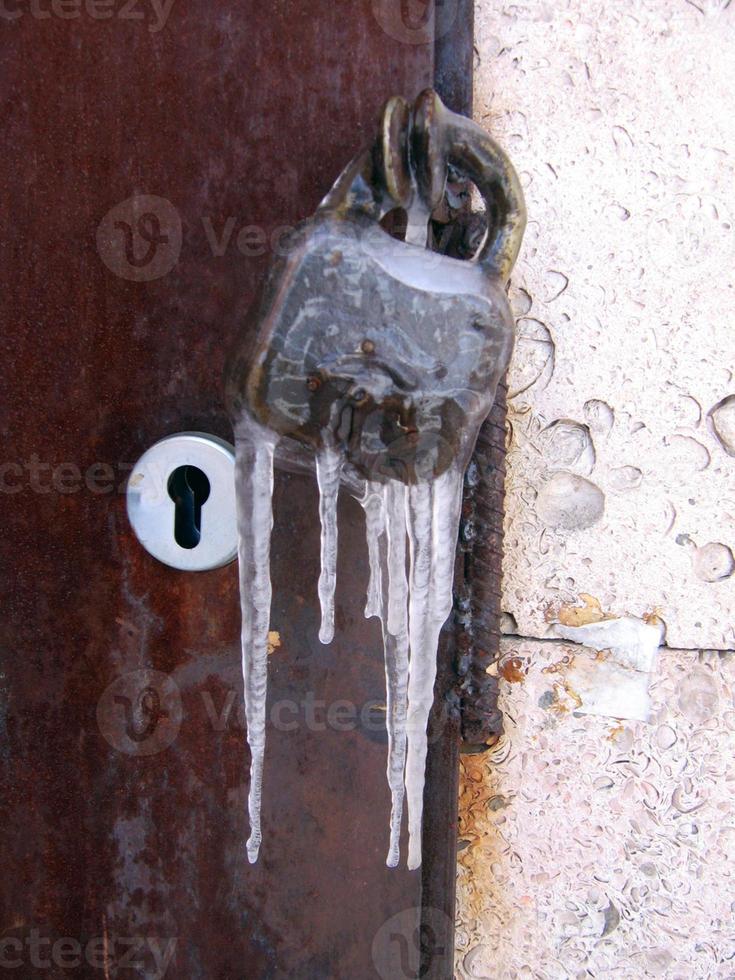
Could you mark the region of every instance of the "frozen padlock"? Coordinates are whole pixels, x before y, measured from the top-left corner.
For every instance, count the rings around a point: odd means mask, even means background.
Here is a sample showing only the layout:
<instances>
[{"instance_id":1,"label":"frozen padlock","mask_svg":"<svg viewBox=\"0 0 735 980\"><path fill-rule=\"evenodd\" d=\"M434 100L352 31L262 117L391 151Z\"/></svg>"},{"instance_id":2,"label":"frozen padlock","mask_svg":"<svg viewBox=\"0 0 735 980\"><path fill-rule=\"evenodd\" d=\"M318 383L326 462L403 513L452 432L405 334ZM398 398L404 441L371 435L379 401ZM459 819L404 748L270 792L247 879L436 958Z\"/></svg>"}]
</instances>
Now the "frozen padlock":
<instances>
[{"instance_id":1,"label":"frozen padlock","mask_svg":"<svg viewBox=\"0 0 735 980\"><path fill-rule=\"evenodd\" d=\"M260 305L253 310L260 326L249 330L228 371L227 396L236 429L247 418L297 447L313 452L334 445L356 476L374 480L393 478L408 483L439 476L454 463L465 469L481 424L491 409L497 385L508 364L513 344L513 322L505 287L520 245L525 223L523 196L515 170L497 144L473 121L447 110L433 91L425 91L411 108L402 98L391 98L383 111L378 139L346 168L313 217L298 227L273 265ZM449 166L475 184L486 206L489 232L473 261L461 261L424 248L429 215L442 199ZM400 241L381 228L379 220L398 207L408 213L407 241Z\"/></svg>"},{"instance_id":2,"label":"frozen padlock","mask_svg":"<svg viewBox=\"0 0 735 980\"><path fill-rule=\"evenodd\" d=\"M269 563L274 458L298 466L314 462L320 492L321 570L318 587L322 613L320 640L333 640L337 545L337 497L342 482L358 496L365 511L370 573L366 615L381 618L386 666L386 718L391 809L388 866L398 864L404 793L408 802L409 869L420 865L427 718L433 701L438 635L452 607L452 581L464 470L513 348L513 323L505 286L519 249L526 219L518 177L500 147L475 123L446 109L433 91L425 91L412 107L400 97L386 103L376 141L347 167L316 212L295 231L272 270L244 340L230 362L226 382L228 403L235 430L244 688L251 761L249 858L256 861L261 841L260 810L265 747L268 638L271 594ZM449 171L475 185L486 206L488 231L474 259L465 262L425 248L430 216L443 199ZM379 222L397 208L407 212L406 240L396 240Z\"/></svg>"}]
</instances>

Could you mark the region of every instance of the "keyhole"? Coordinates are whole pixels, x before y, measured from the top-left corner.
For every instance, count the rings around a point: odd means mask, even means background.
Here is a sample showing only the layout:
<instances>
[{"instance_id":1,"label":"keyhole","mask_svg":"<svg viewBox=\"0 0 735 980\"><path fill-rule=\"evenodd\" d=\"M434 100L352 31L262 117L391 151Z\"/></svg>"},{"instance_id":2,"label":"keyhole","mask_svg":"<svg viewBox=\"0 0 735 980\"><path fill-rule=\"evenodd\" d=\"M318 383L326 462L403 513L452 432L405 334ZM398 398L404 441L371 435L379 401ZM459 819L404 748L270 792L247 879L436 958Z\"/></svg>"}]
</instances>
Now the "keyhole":
<instances>
[{"instance_id":1,"label":"keyhole","mask_svg":"<svg viewBox=\"0 0 735 980\"><path fill-rule=\"evenodd\" d=\"M194 549L201 541L201 508L210 496L210 483L205 473L194 465L185 465L179 467L171 473L168 482L168 493L175 504L174 537L176 541L183 549Z\"/></svg>"}]
</instances>

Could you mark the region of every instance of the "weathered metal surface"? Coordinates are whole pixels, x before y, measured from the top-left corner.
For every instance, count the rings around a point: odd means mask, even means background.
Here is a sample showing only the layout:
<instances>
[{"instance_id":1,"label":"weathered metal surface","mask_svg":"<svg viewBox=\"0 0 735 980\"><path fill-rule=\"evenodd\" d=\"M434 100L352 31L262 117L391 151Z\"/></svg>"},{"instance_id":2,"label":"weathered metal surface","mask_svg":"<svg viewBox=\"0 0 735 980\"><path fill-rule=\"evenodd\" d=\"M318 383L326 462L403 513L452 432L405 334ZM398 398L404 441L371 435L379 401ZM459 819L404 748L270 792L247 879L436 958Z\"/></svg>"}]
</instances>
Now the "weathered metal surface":
<instances>
[{"instance_id":1,"label":"weathered metal surface","mask_svg":"<svg viewBox=\"0 0 735 980\"><path fill-rule=\"evenodd\" d=\"M351 5L349 14L332 2L261 4L194 1L172 7L165 22L123 16L121 4L100 20L82 5L74 18L37 17L28 8L1 24L6 149L0 174L6 314L3 341L8 380L3 407L5 517L0 556L3 578L2 905L5 954L21 961L18 975L68 976L71 961L75 976L130 975L154 973L169 952L168 976L194 978L370 976L383 925L398 911L421 905L421 875L383 867L388 808L384 736L369 705L384 700L378 625L361 617L366 578L362 517L349 499L341 507L340 562L352 569L349 583L338 587L338 640L327 650L316 639L317 504L309 478L279 473L275 497L273 641L268 773L263 817L269 843L255 867L245 861L247 762L240 706L237 582L235 566L197 575L178 573L153 561L137 543L125 517L124 484L133 461L160 436L187 429L228 436L219 387L225 352L279 242L278 230L313 211L339 166L366 141L378 106L393 92L415 93L432 82L432 48L393 36L367 0ZM453 876L452 820L435 823L428 813L427 869L439 862ZM429 775L435 784L455 758L450 747Z\"/></svg>"},{"instance_id":2,"label":"weathered metal surface","mask_svg":"<svg viewBox=\"0 0 735 980\"><path fill-rule=\"evenodd\" d=\"M461 532L461 547L465 556L462 597L465 615L458 639L457 669L461 694L462 734L465 750L483 750L494 742L502 730L502 716L497 705L499 691L497 677L488 673L488 667L499 658L501 603L501 580L505 475L505 424L507 412L507 387L503 379L498 386L492 410L480 431L466 481L464 520Z\"/></svg>"}]
</instances>

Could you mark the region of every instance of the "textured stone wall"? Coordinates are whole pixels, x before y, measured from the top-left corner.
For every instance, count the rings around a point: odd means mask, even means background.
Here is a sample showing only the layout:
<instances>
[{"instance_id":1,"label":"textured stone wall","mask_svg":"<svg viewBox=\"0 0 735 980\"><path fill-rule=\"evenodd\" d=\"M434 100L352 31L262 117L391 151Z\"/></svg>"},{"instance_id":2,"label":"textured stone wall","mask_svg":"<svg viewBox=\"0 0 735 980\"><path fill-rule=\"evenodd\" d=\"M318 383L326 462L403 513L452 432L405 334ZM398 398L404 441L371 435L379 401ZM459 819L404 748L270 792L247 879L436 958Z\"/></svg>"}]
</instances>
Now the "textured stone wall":
<instances>
[{"instance_id":1,"label":"textured stone wall","mask_svg":"<svg viewBox=\"0 0 735 980\"><path fill-rule=\"evenodd\" d=\"M735 723L732 662L726 651L735 649L735 161L735 5L726 0L631 0L495 3L477 0L476 118L508 149L522 177L529 213L528 233L511 292L518 321L518 338L511 376L504 602L506 638L500 674L507 733L489 755L464 759L457 977L735 977ZM626 615L625 624L660 627L664 646L644 663L625 647L622 660L588 632Z\"/></svg>"}]
</instances>

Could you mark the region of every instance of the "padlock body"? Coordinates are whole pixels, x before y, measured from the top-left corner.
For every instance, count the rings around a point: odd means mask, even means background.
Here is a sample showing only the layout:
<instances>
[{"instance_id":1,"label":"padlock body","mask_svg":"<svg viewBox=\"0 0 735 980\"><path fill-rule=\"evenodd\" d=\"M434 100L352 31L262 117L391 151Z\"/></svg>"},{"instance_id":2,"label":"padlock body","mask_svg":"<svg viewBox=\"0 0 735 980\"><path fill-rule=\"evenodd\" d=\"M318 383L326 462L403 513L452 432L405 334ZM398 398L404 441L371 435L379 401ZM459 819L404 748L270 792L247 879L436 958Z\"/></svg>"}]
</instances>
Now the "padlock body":
<instances>
[{"instance_id":1,"label":"padlock body","mask_svg":"<svg viewBox=\"0 0 735 980\"><path fill-rule=\"evenodd\" d=\"M513 343L513 320L503 284L479 265L450 258L394 239L373 222L318 215L298 228L270 275L257 315L260 321L255 348L239 350L231 363L227 385L228 401L235 421L243 415L314 453L329 444L339 446L358 477L375 480L398 479L406 483L435 478L453 465L466 466L480 426L492 407L498 382L508 365Z\"/></svg>"}]
</instances>

